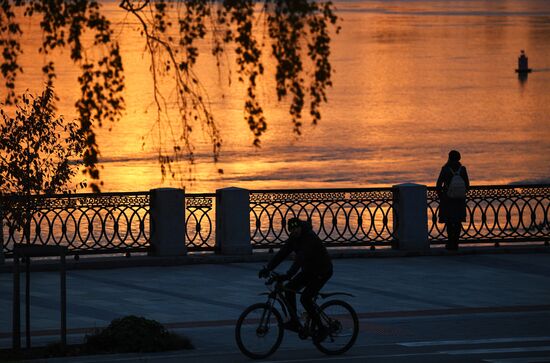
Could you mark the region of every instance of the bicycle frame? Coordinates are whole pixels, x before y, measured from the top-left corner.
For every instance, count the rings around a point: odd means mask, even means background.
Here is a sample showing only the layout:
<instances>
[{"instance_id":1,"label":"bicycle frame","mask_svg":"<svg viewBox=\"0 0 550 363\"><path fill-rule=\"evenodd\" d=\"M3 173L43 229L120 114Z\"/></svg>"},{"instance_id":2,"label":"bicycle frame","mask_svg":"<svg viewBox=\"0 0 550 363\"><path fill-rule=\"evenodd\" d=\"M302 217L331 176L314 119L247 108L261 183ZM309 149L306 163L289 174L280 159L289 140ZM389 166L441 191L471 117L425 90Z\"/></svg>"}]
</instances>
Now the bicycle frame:
<instances>
[{"instance_id":1,"label":"bicycle frame","mask_svg":"<svg viewBox=\"0 0 550 363\"><path fill-rule=\"evenodd\" d=\"M298 316L298 311L293 309L286 298L284 291L291 291L290 289L286 289L282 281L276 279L281 276L274 272L272 272L270 277L266 283L270 292L263 292L258 295L268 296L267 305L276 309L275 302L279 304L285 318L292 318L293 313L296 318L302 329L309 329L310 317L302 324ZM316 301L320 298L325 299L334 296L340 295L354 297L354 295L346 292L341 292L323 293L319 292L313 299L314 308L319 312L320 308ZM322 320L326 323L330 319L324 314L319 314L321 320ZM303 292L291 290L299 295ZM262 320L265 318L263 315Z\"/></svg>"},{"instance_id":2,"label":"bicycle frame","mask_svg":"<svg viewBox=\"0 0 550 363\"><path fill-rule=\"evenodd\" d=\"M282 284L283 283L279 281L275 283L275 287L271 288L270 286L270 292L263 292L258 295L265 295L268 297L267 304L275 309L275 302L279 303L284 316L286 318L292 317L291 307L288 302L284 294L285 289ZM292 312L297 316L297 310Z\"/></svg>"},{"instance_id":3,"label":"bicycle frame","mask_svg":"<svg viewBox=\"0 0 550 363\"><path fill-rule=\"evenodd\" d=\"M235 335L237 344L242 353L253 359L262 359L274 353L282 342L285 330L297 331L299 339L305 340L312 337L314 345L322 352L329 355L342 354L351 348L355 342L358 334L359 324L357 315L353 308L346 302L338 299L331 299L318 304L318 299L326 299L335 295L354 296L346 292L318 293L313 299L313 305L317 312L315 316L309 314L298 316L298 306L293 307L286 295L290 289L286 288L280 275L272 271L267 277L266 285L269 291L258 294L268 297L266 302L259 302L247 307L239 317L236 324ZM283 322L290 317L297 318L296 330ZM291 290L297 295L303 292ZM317 315L322 321L317 321Z\"/></svg>"}]
</instances>

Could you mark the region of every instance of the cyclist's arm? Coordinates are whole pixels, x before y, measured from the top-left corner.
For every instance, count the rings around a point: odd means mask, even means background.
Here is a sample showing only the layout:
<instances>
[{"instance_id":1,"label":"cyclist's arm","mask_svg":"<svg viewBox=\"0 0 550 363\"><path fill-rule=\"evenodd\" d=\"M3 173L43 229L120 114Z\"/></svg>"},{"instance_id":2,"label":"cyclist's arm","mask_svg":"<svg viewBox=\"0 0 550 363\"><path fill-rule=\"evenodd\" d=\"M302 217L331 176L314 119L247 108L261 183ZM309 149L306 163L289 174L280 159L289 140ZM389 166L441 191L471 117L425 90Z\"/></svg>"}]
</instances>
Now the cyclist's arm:
<instances>
[{"instance_id":1,"label":"cyclist's arm","mask_svg":"<svg viewBox=\"0 0 550 363\"><path fill-rule=\"evenodd\" d=\"M266 267L267 267L268 270L273 270L292 252L291 239L290 239L286 241L286 242L283 246L268 263Z\"/></svg>"},{"instance_id":2,"label":"cyclist's arm","mask_svg":"<svg viewBox=\"0 0 550 363\"><path fill-rule=\"evenodd\" d=\"M297 273L300 268L301 267L299 262L295 260L289 269L286 274L287 278L290 279Z\"/></svg>"}]
</instances>

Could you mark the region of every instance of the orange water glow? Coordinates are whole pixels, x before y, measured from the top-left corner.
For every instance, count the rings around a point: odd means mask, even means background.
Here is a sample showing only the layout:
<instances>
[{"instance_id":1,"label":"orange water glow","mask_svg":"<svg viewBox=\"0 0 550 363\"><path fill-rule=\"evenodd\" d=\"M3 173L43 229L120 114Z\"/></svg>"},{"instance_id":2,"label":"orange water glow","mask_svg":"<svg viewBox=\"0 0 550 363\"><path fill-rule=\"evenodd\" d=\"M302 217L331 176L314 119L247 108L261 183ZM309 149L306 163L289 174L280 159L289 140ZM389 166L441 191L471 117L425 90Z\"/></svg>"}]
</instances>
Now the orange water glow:
<instances>
[{"instance_id":1,"label":"orange water glow","mask_svg":"<svg viewBox=\"0 0 550 363\"><path fill-rule=\"evenodd\" d=\"M276 101L272 67L261 81L259 88L268 121L268 131L262 139L262 149L252 147L252 136L243 117L244 86L235 79L235 66L223 66L220 74L211 58L201 57L196 70L207 91L224 141L220 162L213 162L207 137L198 125L194 127L193 140L196 147L196 163L192 166L183 161L179 166L184 176L184 187L191 192L212 192L219 187L238 186L254 189L387 186L403 182L433 183L451 148L460 150L474 184L550 181L550 3L517 0L501 2L472 1L466 2L431 1L391 2L368 1L336 2L343 32L334 38L331 61L335 70L332 89L328 92L329 103L323 106L321 123L315 127L305 118L302 137L293 136L287 111L288 103ZM152 96L152 79L148 69L150 62L143 50L145 42L134 29L136 24L122 25L123 15L115 2L105 2L121 43L126 79L126 109L120 122L97 129L101 155L103 191L135 191L164 186L182 186L179 180L162 180L157 160L160 130L154 128L156 112ZM68 118L75 118L74 102L78 94L77 68L71 65L65 51L56 55L58 75L56 88L60 96L59 111ZM37 24L27 24L23 63L25 74L19 78L20 88L38 91L44 82L40 78L41 56L32 55L40 40L40 33L33 31ZM526 49L534 71L524 83L513 72L520 49ZM170 147L167 129L160 131L165 147ZM201 51L208 53L208 41L201 44ZM171 85L164 81L162 90L169 93ZM226 83L232 74L232 87Z\"/></svg>"}]
</instances>

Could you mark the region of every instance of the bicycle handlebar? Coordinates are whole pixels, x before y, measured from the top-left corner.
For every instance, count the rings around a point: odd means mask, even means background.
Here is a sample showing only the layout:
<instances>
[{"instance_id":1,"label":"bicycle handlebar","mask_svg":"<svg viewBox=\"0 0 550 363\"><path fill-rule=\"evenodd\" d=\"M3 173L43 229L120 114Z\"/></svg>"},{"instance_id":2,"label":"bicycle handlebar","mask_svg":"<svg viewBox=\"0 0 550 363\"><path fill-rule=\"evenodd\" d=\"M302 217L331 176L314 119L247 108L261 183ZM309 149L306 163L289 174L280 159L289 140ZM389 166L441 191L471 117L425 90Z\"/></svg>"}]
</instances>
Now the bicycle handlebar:
<instances>
[{"instance_id":1,"label":"bicycle handlebar","mask_svg":"<svg viewBox=\"0 0 550 363\"><path fill-rule=\"evenodd\" d=\"M286 279L285 276L274 271L270 271L268 277L266 277L266 280L265 285L270 285L274 283L275 282L281 282L285 280Z\"/></svg>"},{"instance_id":2,"label":"bicycle handlebar","mask_svg":"<svg viewBox=\"0 0 550 363\"><path fill-rule=\"evenodd\" d=\"M277 283L275 290L283 291L287 289L281 283L289 279L285 274L281 274L274 271L269 271L268 276L264 277L266 286L272 285L273 283ZM337 295L342 295L351 297L355 297L355 295L345 292L336 292L324 293L318 292L314 299L320 298L325 299ZM299 291L289 290L298 294L302 293Z\"/></svg>"}]
</instances>

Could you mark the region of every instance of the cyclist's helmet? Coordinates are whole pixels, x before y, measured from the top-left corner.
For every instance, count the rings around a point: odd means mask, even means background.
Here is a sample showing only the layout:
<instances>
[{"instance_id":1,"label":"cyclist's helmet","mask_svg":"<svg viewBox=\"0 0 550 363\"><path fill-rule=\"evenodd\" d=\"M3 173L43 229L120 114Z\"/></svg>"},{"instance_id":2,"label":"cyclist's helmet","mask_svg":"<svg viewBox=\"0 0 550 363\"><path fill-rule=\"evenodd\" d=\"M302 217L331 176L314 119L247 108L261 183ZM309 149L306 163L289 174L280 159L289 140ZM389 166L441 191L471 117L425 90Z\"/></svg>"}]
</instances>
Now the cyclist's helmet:
<instances>
[{"instance_id":1,"label":"cyclist's helmet","mask_svg":"<svg viewBox=\"0 0 550 363\"><path fill-rule=\"evenodd\" d=\"M287 224L288 229L290 230L295 228L301 226L301 222L299 218L294 217L290 219L289 220Z\"/></svg>"}]
</instances>

